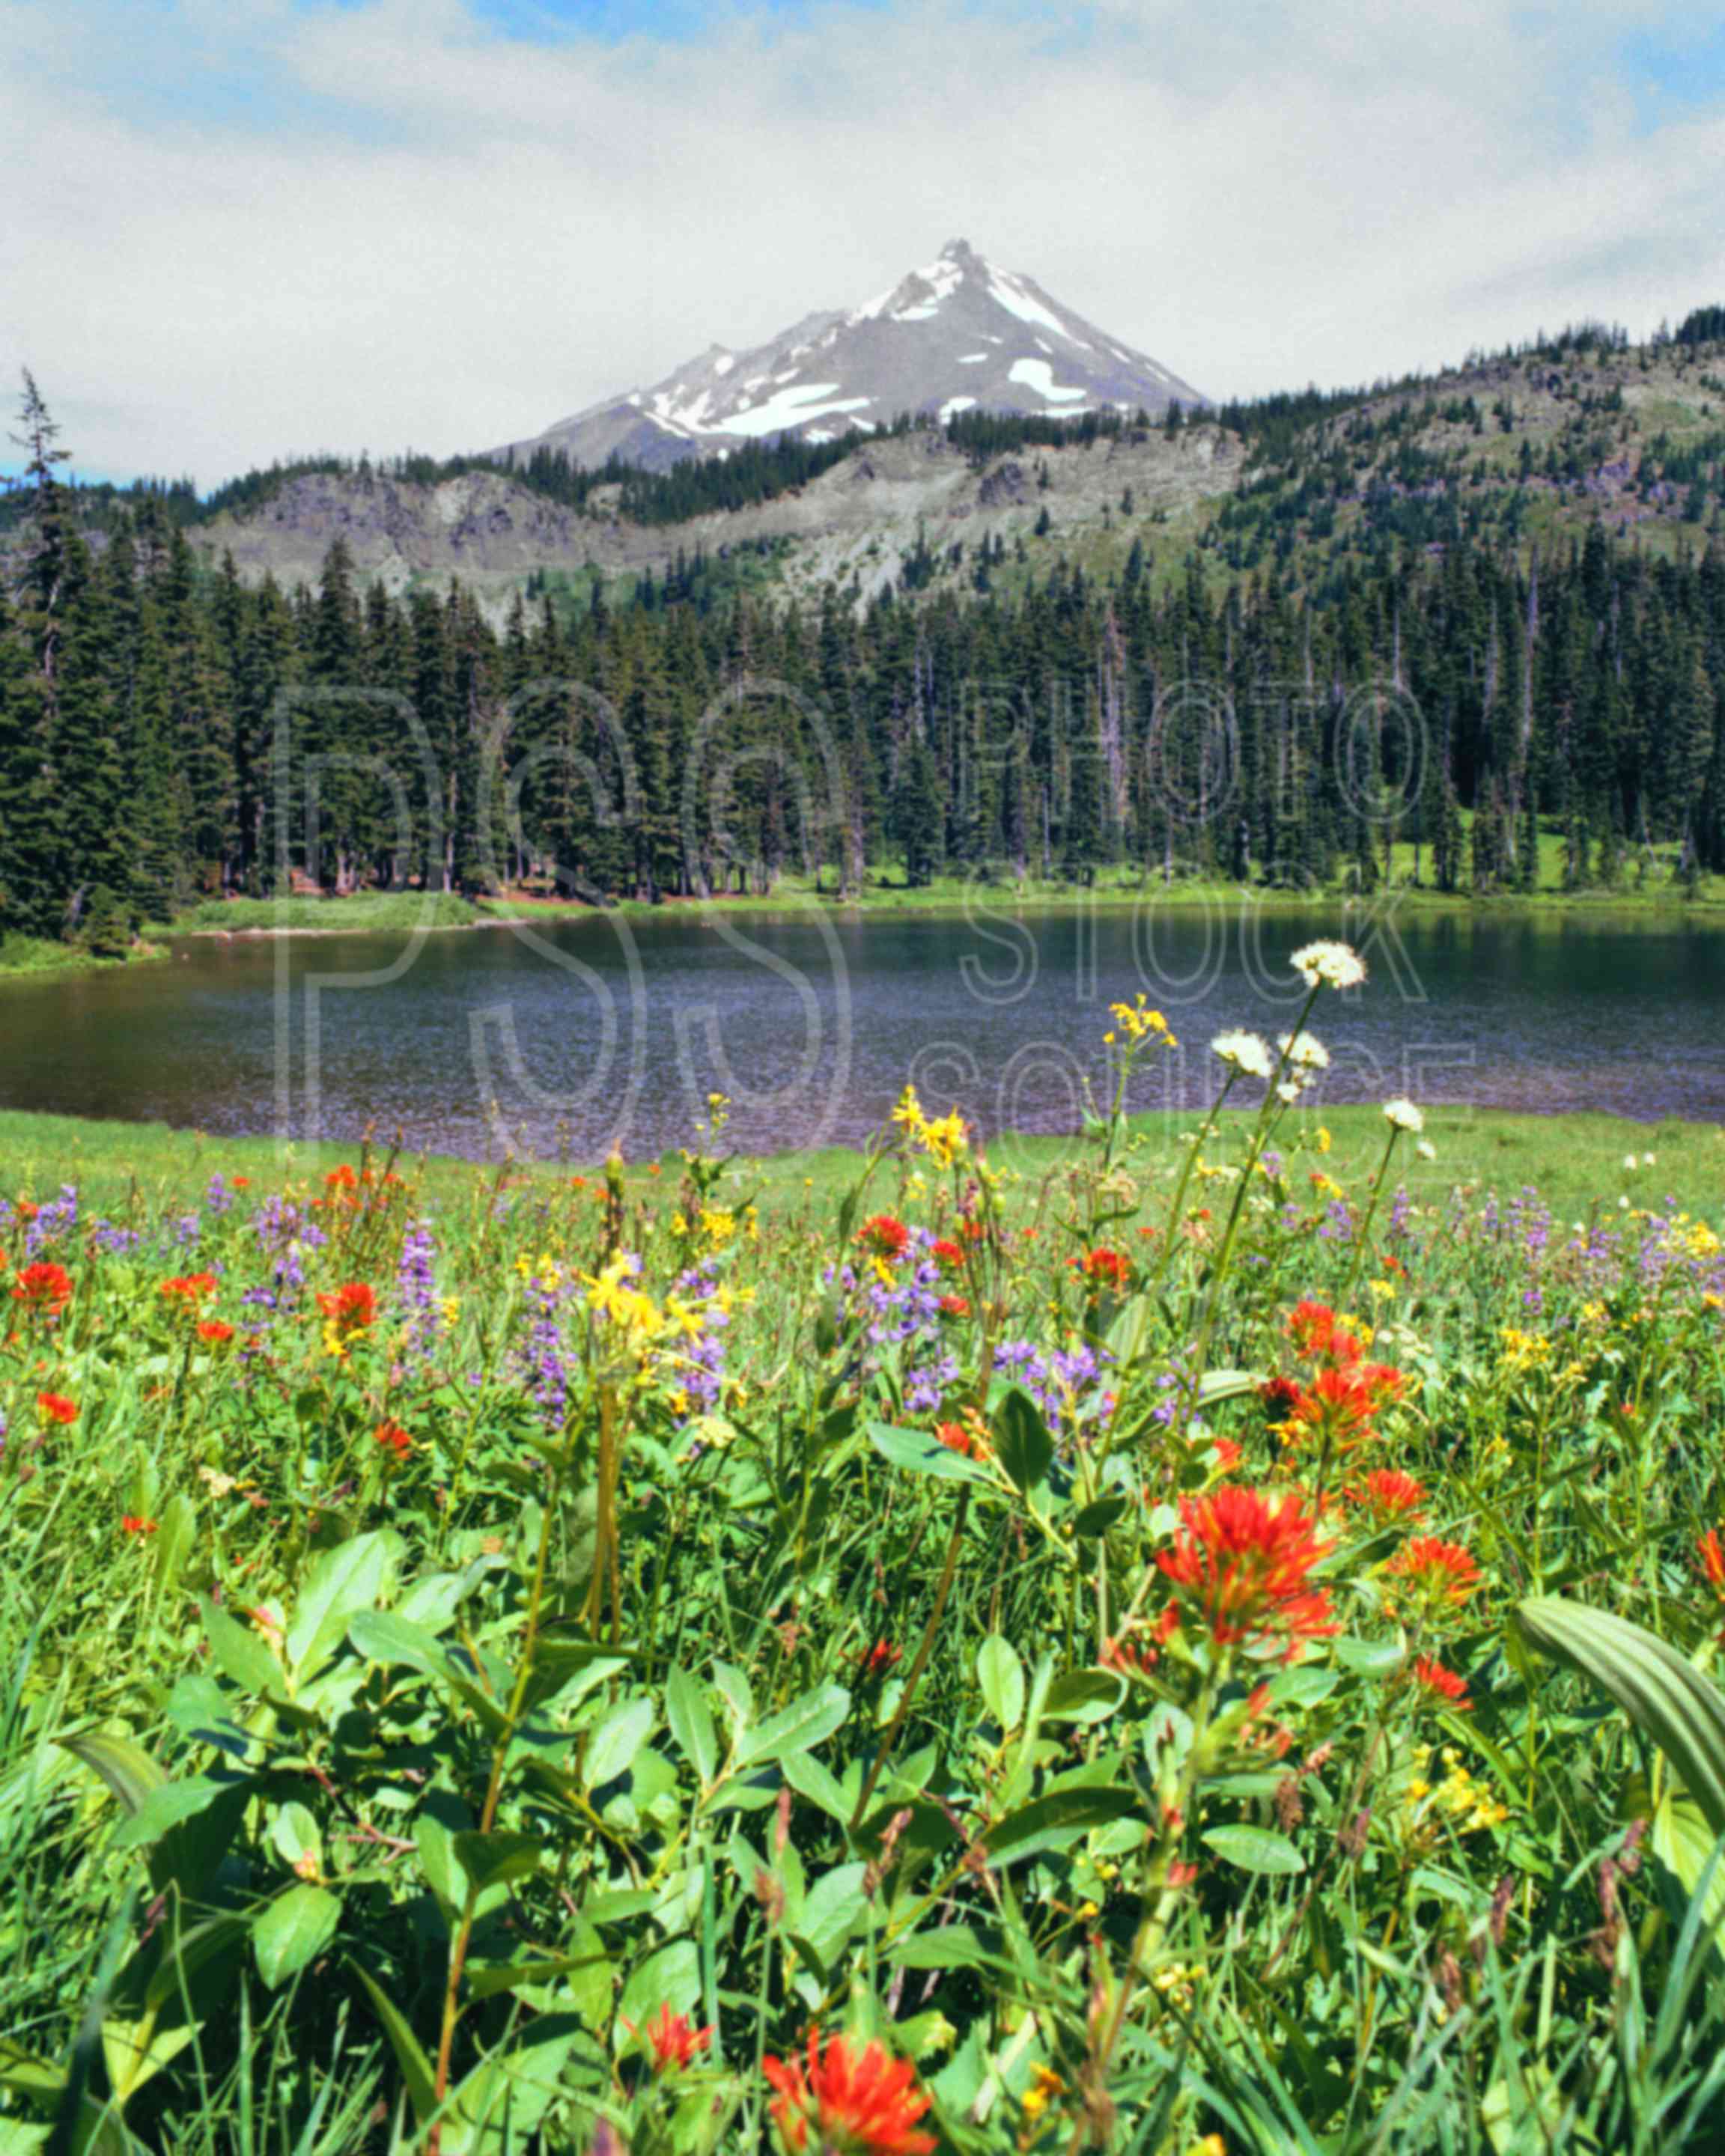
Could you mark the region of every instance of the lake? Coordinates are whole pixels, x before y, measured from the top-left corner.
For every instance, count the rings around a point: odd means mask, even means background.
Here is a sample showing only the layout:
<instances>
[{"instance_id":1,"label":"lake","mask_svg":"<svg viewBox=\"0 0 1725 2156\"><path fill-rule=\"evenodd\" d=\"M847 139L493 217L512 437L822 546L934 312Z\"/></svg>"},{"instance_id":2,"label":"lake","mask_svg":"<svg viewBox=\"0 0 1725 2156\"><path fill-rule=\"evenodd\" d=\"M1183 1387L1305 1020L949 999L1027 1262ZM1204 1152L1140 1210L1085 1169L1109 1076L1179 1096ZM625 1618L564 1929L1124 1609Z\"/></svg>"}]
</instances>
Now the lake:
<instances>
[{"instance_id":1,"label":"lake","mask_svg":"<svg viewBox=\"0 0 1725 2156\"><path fill-rule=\"evenodd\" d=\"M1310 936L1338 933L1338 915L1113 907L1044 913L704 916L696 909L424 935L182 940L159 966L0 984L0 1105L244 1132L354 1139L367 1122L418 1147L482 1158L500 1149L591 1162L616 1141L634 1158L684 1143L712 1089L733 1097L732 1141L747 1152L860 1141L879 1123L908 1079L932 1111L959 1106L987 1131L1071 1129L1086 1072L1099 1071L1108 1001L1143 989L1167 1014L1183 1045L1139 1089L1136 1106L1187 1106L1209 1096L1218 1070L1207 1044L1224 1026L1286 1027L1300 998L1286 955ZM1725 929L1605 916L1457 913L1411 914L1354 931L1373 968L1366 990L1321 1004L1312 1024L1336 1057L1324 1098L1348 1101L1405 1092L1426 1103L1725 1120Z\"/></svg>"}]
</instances>

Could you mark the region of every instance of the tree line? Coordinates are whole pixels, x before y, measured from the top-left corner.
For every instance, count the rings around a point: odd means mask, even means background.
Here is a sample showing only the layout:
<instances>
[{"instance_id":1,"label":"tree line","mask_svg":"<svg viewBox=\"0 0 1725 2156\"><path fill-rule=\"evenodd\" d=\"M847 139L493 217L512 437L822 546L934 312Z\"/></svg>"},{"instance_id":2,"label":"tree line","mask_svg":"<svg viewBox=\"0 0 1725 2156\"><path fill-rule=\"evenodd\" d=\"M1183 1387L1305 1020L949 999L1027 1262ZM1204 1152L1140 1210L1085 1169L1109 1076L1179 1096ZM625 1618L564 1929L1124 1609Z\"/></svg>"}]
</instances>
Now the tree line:
<instances>
[{"instance_id":1,"label":"tree line","mask_svg":"<svg viewBox=\"0 0 1725 2156\"><path fill-rule=\"evenodd\" d=\"M1158 579L1142 545L1122 578L1105 583L1062 562L1015 593L893 590L863 607L835 589L811 608L745 592L702 600L667 579L647 604L522 597L495 623L459 583L395 596L361 583L338 540L315 588L247 587L228 562L207 569L166 502L146 495L92 546L60 477L53 424L32 386L23 417L29 511L0 603L0 931L116 946L135 926L205 895L420 887L471 893L530 880L595 901L768 889L788 871L851 892L880 874L921 885L941 872L1089 881L1120 865L1161 880L1220 876L1291 890L1410 872L1445 891L1504 891L1532 885L1542 829L1558 836L1565 886L1615 886L1661 850L1681 877L1725 868L1725 559L1650 560L1599 528L1532 559L1470 536L1340 565L1309 588L1280 568L1219 583L1194 556Z\"/></svg>"}]
</instances>

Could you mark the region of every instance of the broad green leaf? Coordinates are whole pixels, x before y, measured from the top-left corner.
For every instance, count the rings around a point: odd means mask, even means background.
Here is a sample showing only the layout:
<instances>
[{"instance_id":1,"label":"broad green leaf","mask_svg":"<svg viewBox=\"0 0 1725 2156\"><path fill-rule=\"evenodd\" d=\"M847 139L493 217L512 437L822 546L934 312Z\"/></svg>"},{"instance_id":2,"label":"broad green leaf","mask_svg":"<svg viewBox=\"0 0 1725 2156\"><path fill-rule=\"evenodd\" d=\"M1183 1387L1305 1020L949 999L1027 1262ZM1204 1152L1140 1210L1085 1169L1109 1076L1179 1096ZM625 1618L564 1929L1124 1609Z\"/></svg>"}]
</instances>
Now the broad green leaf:
<instances>
[{"instance_id":1,"label":"broad green leaf","mask_svg":"<svg viewBox=\"0 0 1725 2156\"><path fill-rule=\"evenodd\" d=\"M158 1588L170 1588L177 1582L196 1537L197 1519L195 1509L189 1496L182 1491L171 1498L162 1512L151 1558Z\"/></svg>"},{"instance_id":2,"label":"broad green leaf","mask_svg":"<svg viewBox=\"0 0 1725 2156\"><path fill-rule=\"evenodd\" d=\"M1050 1687L1043 1707L1044 1720L1085 1724L1103 1722L1117 1712L1126 1697L1127 1686L1122 1678L1109 1671L1088 1670L1070 1672L1055 1679Z\"/></svg>"},{"instance_id":3,"label":"broad green leaf","mask_svg":"<svg viewBox=\"0 0 1725 2156\"><path fill-rule=\"evenodd\" d=\"M643 1694L611 1707L593 1730L585 1749L582 1769L583 1780L588 1789L602 1787L624 1775L655 1729L657 1716L653 1699Z\"/></svg>"},{"instance_id":4,"label":"broad green leaf","mask_svg":"<svg viewBox=\"0 0 1725 2156\"><path fill-rule=\"evenodd\" d=\"M1054 1454L1053 1441L1040 1409L1022 1388L1014 1385L1008 1387L994 1409L992 1424L996 1449L1003 1468L1021 1493L1026 1493L1045 1477Z\"/></svg>"},{"instance_id":5,"label":"broad green leaf","mask_svg":"<svg viewBox=\"0 0 1725 2156\"><path fill-rule=\"evenodd\" d=\"M710 1784L717 1772L719 1755L716 1724L701 1681L680 1667L670 1670L665 1685L666 1712L671 1734L704 1786Z\"/></svg>"},{"instance_id":6,"label":"broad green leaf","mask_svg":"<svg viewBox=\"0 0 1725 2156\"><path fill-rule=\"evenodd\" d=\"M182 1822L203 1812L234 1788L234 1784L200 1776L163 1783L150 1793L136 1810L116 1829L113 1841L116 1848L145 1847L155 1842Z\"/></svg>"},{"instance_id":7,"label":"broad green leaf","mask_svg":"<svg viewBox=\"0 0 1725 2156\"><path fill-rule=\"evenodd\" d=\"M290 1664L300 1681L314 1676L346 1632L350 1619L361 1609L374 1607L393 1577L401 1547L400 1539L393 1531L380 1530L362 1534L320 1554L301 1589L285 1643Z\"/></svg>"},{"instance_id":8,"label":"broad green leaf","mask_svg":"<svg viewBox=\"0 0 1725 2156\"><path fill-rule=\"evenodd\" d=\"M259 1635L238 1622L225 1609L207 1599L203 1607L203 1620L213 1657L222 1671L246 1693L259 1697L283 1697L285 1690L284 1671Z\"/></svg>"},{"instance_id":9,"label":"broad green leaf","mask_svg":"<svg viewBox=\"0 0 1725 2156\"><path fill-rule=\"evenodd\" d=\"M454 1855L476 1892L529 1876L538 1869L544 1854L544 1845L538 1837L508 1831L480 1832L476 1830L458 1832L453 1838Z\"/></svg>"},{"instance_id":10,"label":"broad green leaf","mask_svg":"<svg viewBox=\"0 0 1725 2156\"><path fill-rule=\"evenodd\" d=\"M305 1968L323 1951L335 1934L341 1912L339 1898L323 1887L301 1882L273 1900L253 1922L253 1946L259 1972L272 1990Z\"/></svg>"},{"instance_id":11,"label":"broad green leaf","mask_svg":"<svg viewBox=\"0 0 1725 2156\"><path fill-rule=\"evenodd\" d=\"M983 1846L993 1863L1004 1865L1045 1850L1066 1847L1096 1826L1106 1825L1139 1809L1142 1801L1134 1792L1111 1787L1079 1787L1050 1792L1016 1810L992 1826L983 1838Z\"/></svg>"},{"instance_id":12,"label":"broad green leaf","mask_svg":"<svg viewBox=\"0 0 1725 2156\"><path fill-rule=\"evenodd\" d=\"M387 1666L403 1666L436 1679L447 1681L451 1674L449 1655L442 1642L424 1627L394 1611L365 1609L353 1615L347 1625L347 1638L357 1650L365 1660Z\"/></svg>"},{"instance_id":13,"label":"broad green leaf","mask_svg":"<svg viewBox=\"0 0 1725 2156\"><path fill-rule=\"evenodd\" d=\"M1265 1381L1260 1373L1234 1369L1219 1369L1205 1373L1200 1378L1198 1389L1198 1399L1200 1406L1210 1406L1229 1399L1256 1393Z\"/></svg>"},{"instance_id":14,"label":"broad green leaf","mask_svg":"<svg viewBox=\"0 0 1725 2156\"><path fill-rule=\"evenodd\" d=\"M1533 1598L1517 1605L1515 1620L1523 1635L1541 1650L1558 1659L1606 1691L1640 1731L1661 1749L1715 1836L1725 1835L1725 1696L1677 1651L1644 1628L1609 1613L1555 1598Z\"/></svg>"},{"instance_id":15,"label":"broad green leaf","mask_svg":"<svg viewBox=\"0 0 1725 2156\"><path fill-rule=\"evenodd\" d=\"M813 1753L794 1751L785 1753L779 1762L781 1774L792 1789L837 1820L848 1822L853 1805L847 1802L841 1785L829 1770Z\"/></svg>"},{"instance_id":16,"label":"broad green leaf","mask_svg":"<svg viewBox=\"0 0 1725 2156\"><path fill-rule=\"evenodd\" d=\"M868 1424L869 1440L877 1453L894 1466L938 1479L987 1486L991 1479L979 1466L966 1455L942 1445L931 1433L908 1430L879 1423Z\"/></svg>"},{"instance_id":17,"label":"broad green leaf","mask_svg":"<svg viewBox=\"0 0 1725 2156\"><path fill-rule=\"evenodd\" d=\"M1004 1734L1015 1731L1023 1719L1025 1700L1025 1679L1022 1661L1010 1643L999 1633L986 1637L978 1655L978 1676L984 1702Z\"/></svg>"},{"instance_id":18,"label":"broad green leaf","mask_svg":"<svg viewBox=\"0 0 1725 2156\"><path fill-rule=\"evenodd\" d=\"M1294 1875L1305 1870L1305 1858L1291 1841L1281 1834L1245 1825L1220 1826L1204 1832L1201 1839L1214 1853L1241 1869L1259 1875Z\"/></svg>"},{"instance_id":19,"label":"broad green leaf","mask_svg":"<svg viewBox=\"0 0 1725 2156\"><path fill-rule=\"evenodd\" d=\"M129 1740L93 1732L58 1739L59 1746L95 1771L129 1814L137 1814L149 1794L167 1784L165 1770L137 1745Z\"/></svg>"},{"instance_id":20,"label":"broad green leaf","mask_svg":"<svg viewBox=\"0 0 1725 2156\"><path fill-rule=\"evenodd\" d=\"M320 1874L323 1869L321 1837L316 1818L305 1805L294 1799L279 1806L270 1822L270 1837L278 1853L290 1869L298 1871L308 1860Z\"/></svg>"},{"instance_id":21,"label":"broad green leaf","mask_svg":"<svg viewBox=\"0 0 1725 2156\"><path fill-rule=\"evenodd\" d=\"M848 1689L831 1681L817 1686L747 1733L737 1757L739 1768L755 1766L793 1751L808 1750L834 1733L845 1722L852 1701Z\"/></svg>"}]
</instances>

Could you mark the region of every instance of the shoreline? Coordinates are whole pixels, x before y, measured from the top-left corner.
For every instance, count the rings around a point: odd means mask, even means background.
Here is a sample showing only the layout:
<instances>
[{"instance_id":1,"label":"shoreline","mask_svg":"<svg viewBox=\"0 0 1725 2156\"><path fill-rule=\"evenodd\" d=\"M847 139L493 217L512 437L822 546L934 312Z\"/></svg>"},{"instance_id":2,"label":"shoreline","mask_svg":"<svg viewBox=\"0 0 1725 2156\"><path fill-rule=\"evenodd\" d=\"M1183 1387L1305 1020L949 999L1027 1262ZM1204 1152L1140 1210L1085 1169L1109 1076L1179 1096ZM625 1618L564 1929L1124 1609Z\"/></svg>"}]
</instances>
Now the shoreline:
<instances>
[{"instance_id":1,"label":"shoreline","mask_svg":"<svg viewBox=\"0 0 1725 2156\"><path fill-rule=\"evenodd\" d=\"M158 926L154 940L163 945L194 941L231 942L362 935L425 935L529 926L692 917L703 927L721 917L861 920L922 916L988 920L1153 911L1197 914L1220 910L1250 916L1419 916L1459 920L1608 920L1615 925L1725 928L1725 904L1713 899L1610 894L1445 895L1408 888L1366 899L1339 894L1306 896L1219 886L1167 892L1122 890L1017 895L974 886L972 891L880 895L841 901L830 894L798 891L768 897L623 901L605 907L555 901L482 901L471 919L371 921L363 916L323 924ZM435 894L431 906L448 903Z\"/></svg>"}]
</instances>

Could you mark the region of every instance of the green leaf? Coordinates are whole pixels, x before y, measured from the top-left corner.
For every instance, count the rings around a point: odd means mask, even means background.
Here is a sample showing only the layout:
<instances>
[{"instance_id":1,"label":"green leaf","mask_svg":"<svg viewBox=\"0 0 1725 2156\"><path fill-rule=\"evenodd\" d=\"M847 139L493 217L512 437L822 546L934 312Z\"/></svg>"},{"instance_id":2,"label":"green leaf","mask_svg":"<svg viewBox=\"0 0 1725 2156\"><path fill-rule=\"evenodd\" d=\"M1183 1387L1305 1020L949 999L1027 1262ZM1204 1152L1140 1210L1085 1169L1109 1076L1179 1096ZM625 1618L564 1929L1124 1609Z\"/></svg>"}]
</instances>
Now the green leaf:
<instances>
[{"instance_id":1,"label":"green leaf","mask_svg":"<svg viewBox=\"0 0 1725 2156\"><path fill-rule=\"evenodd\" d=\"M459 1832L453 1836L453 1852L475 1892L527 1877L539 1868L545 1846L538 1837L501 1830L485 1833L472 1830Z\"/></svg>"},{"instance_id":2,"label":"green leaf","mask_svg":"<svg viewBox=\"0 0 1725 2156\"><path fill-rule=\"evenodd\" d=\"M400 2010L368 1972L351 1963L364 1984L396 2056L417 2119L423 2127L437 2110L435 2076L430 2062Z\"/></svg>"},{"instance_id":3,"label":"green leaf","mask_svg":"<svg viewBox=\"0 0 1725 2156\"><path fill-rule=\"evenodd\" d=\"M341 1913L341 1902L324 1887L300 1882L272 1901L253 1923L253 1945L259 1971L267 1986L274 1989L309 1964L326 1948L336 1933Z\"/></svg>"},{"instance_id":4,"label":"green leaf","mask_svg":"<svg viewBox=\"0 0 1725 2156\"><path fill-rule=\"evenodd\" d=\"M852 1807L846 1800L842 1788L829 1769L811 1753L794 1751L786 1753L779 1762L782 1776L793 1789L842 1824L849 1821Z\"/></svg>"},{"instance_id":5,"label":"green leaf","mask_svg":"<svg viewBox=\"0 0 1725 2156\"><path fill-rule=\"evenodd\" d=\"M282 1668L262 1639L219 1605L207 1600L203 1608L203 1620L213 1657L219 1668L244 1691L256 1697L282 1697L285 1686Z\"/></svg>"},{"instance_id":6,"label":"green leaf","mask_svg":"<svg viewBox=\"0 0 1725 2156\"><path fill-rule=\"evenodd\" d=\"M704 1786L711 1784L717 1771L719 1755L716 1724L701 1681L678 1666L669 1672L665 1687L667 1719L673 1737Z\"/></svg>"},{"instance_id":7,"label":"green leaf","mask_svg":"<svg viewBox=\"0 0 1725 2156\"><path fill-rule=\"evenodd\" d=\"M356 1614L347 1623L347 1633L351 1644L365 1660L386 1666L403 1666L444 1681L452 1676L449 1655L442 1642L426 1629L394 1612L366 1609Z\"/></svg>"},{"instance_id":8,"label":"green leaf","mask_svg":"<svg viewBox=\"0 0 1725 2156\"><path fill-rule=\"evenodd\" d=\"M1014 1385L1008 1387L993 1411L993 1427L996 1448L1003 1468L1022 1494L1045 1479L1054 1455L1053 1441L1040 1409L1022 1388Z\"/></svg>"},{"instance_id":9,"label":"green leaf","mask_svg":"<svg viewBox=\"0 0 1725 2156\"><path fill-rule=\"evenodd\" d=\"M176 1583L195 1541L197 1522L195 1508L187 1493L180 1491L170 1500L161 1515L158 1532L154 1539L152 1559L157 1587L170 1588Z\"/></svg>"},{"instance_id":10,"label":"green leaf","mask_svg":"<svg viewBox=\"0 0 1725 2156\"><path fill-rule=\"evenodd\" d=\"M1299 1873L1306 1868L1305 1859L1295 1845L1283 1835L1248 1825L1238 1825L1217 1827L1205 1831L1200 1839L1217 1855L1241 1869L1255 1874L1282 1876Z\"/></svg>"},{"instance_id":11,"label":"green leaf","mask_svg":"<svg viewBox=\"0 0 1725 2156\"><path fill-rule=\"evenodd\" d=\"M296 1870L309 1859L320 1873L323 1868L321 1836L316 1819L308 1808L296 1800L289 1800L278 1809L270 1822L270 1836L275 1848L290 1869Z\"/></svg>"},{"instance_id":12,"label":"green leaf","mask_svg":"<svg viewBox=\"0 0 1725 2156\"><path fill-rule=\"evenodd\" d=\"M603 1786L624 1774L655 1729L658 1716L652 1698L642 1695L614 1706L603 1717L588 1738L583 1762L583 1779L589 1789Z\"/></svg>"},{"instance_id":13,"label":"green leaf","mask_svg":"<svg viewBox=\"0 0 1725 2156\"><path fill-rule=\"evenodd\" d=\"M1666 1757L1715 1837L1725 1835L1725 1696L1676 1650L1640 1626L1610 1614L1555 1598L1533 1598L1517 1605L1515 1622L1530 1643L1600 1686Z\"/></svg>"},{"instance_id":14,"label":"green leaf","mask_svg":"<svg viewBox=\"0 0 1725 2156\"><path fill-rule=\"evenodd\" d=\"M59 1746L95 1771L129 1814L136 1815L151 1793L167 1784L167 1772L135 1743L97 1732L57 1739Z\"/></svg>"},{"instance_id":15,"label":"green leaf","mask_svg":"<svg viewBox=\"0 0 1725 2156\"><path fill-rule=\"evenodd\" d=\"M991 1480L980 1466L967 1456L942 1445L932 1434L872 1422L868 1426L868 1437L875 1450L892 1466L938 1479L985 1485Z\"/></svg>"},{"instance_id":16,"label":"green leaf","mask_svg":"<svg viewBox=\"0 0 1725 2156\"><path fill-rule=\"evenodd\" d=\"M1126 1696L1127 1686L1122 1677L1101 1669L1072 1671L1055 1679L1048 1691L1042 1710L1045 1720L1089 1725L1106 1720L1119 1708Z\"/></svg>"},{"instance_id":17,"label":"green leaf","mask_svg":"<svg viewBox=\"0 0 1725 2156\"><path fill-rule=\"evenodd\" d=\"M1096 1499L1080 1509L1073 1517L1071 1523L1075 1535L1084 1539L1099 1539L1125 1515L1128 1502L1122 1496L1110 1496Z\"/></svg>"},{"instance_id":18,"label":"green leaf","mask_svg":"<svg viewBox=\"0 0 1725 2156\"><path fill-rule=\"evenodd\" d=\"M1116 1788L1081 1787L1050 1792L1009 1814L988 1830L982 1845L992 1861L1003 1866L1041 1851L1067 1846L1096 1827L1106 1825L1139 1810L1141 1801L1134 1792Z\"/></svg>"},{"instance_id":19,"label":"green leaf","mask_svg":"<svg viewBox=\"0 0 1725 2156\"><path fill-rule=\"evenodd\" d=\"M200 1776L160 1784L116 1830L113 1845L119 1849L149 1846L180 1824L204 1812L235 1787L235 1784Z\"/></svg>"},{"instance_id":20,"label":"green leaf","mask_svg":"<svg viewBox=\"0 0 1725 2156\"><path fill-rule=\"evenodd\" d=\"M806 1751L831 1735L845 1722L852 1701L848 1689L831 1681L817 1686L750 1732L737 1755L739 1769L757 1765L794 1751Z\"/></svg>"},{"instance_id":21,"label":"green leaf","mask_svg":"<svg viewBox=\"0 0 1725 2156\"><path fill-rule=\"evenodd\" d=\"M1200 1406L1209 1407L1227 1399L1257 1392L1265 1381L1260 1373L1233 1369L1219 1369L1205 1373L1200 1378L1198 1389L1198 1400Z\"/></svg>"},{"instance_id":22,"label":"green leaf","mask_svg":"<svg viewBox=\"0 0 1725 2156\"><path fill-rule=\"evenodd\" d=\"M978 1651L978 1675L983 1700L1004 1735L1016 1729L1023 1719L1025 1698L1025 1680L1022 1661L1010 1643L1000 1634L990 1634Z\"/></svg>"},{"instance_id":23,"label":"green leaf","mask_svg":"<svg viewBox=\"0 0 1725 2156\"><path fill-rule=\"evenodd\" d=\"M295 1677L302 1681L316 1673L345 1634L352 1616L376 1604L393 1576L401 1544L393 1531L381 1530L362 1534L320 1554L301 1590L285 1645Z\"/></svg>"}]
</instances>

